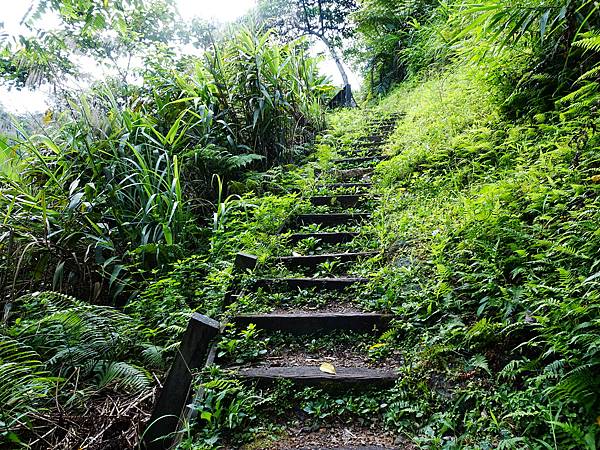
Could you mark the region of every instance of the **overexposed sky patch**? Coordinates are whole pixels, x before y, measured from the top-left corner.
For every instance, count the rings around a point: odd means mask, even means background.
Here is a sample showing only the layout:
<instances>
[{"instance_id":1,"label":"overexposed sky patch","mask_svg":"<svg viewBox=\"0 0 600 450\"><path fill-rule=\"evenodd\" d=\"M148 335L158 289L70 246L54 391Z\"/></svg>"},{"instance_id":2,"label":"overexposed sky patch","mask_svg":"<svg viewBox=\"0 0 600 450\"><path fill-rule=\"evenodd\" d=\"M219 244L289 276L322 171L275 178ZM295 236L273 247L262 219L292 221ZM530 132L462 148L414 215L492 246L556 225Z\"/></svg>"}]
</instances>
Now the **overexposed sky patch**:
<instances>
[{"instance_id":1,"label":"overexposed sky patch","mask_svg":"<svg viewBox=\"0 0 600 450\"><path fill-rule=\"evenodd\" d=\"M187 19L195 16L210 20L217 20L223 22L233 21L246 13L256 5L256 0L177 0L176 5L182 16ZM12 34L21 30L19 23L33 2L35 0L0 0L0 22L4 22L5 30Z\"/></svg>"},{"instance_id":2,"label":"overexposed sky patch","mask_svg":"<svg viewBox=\"0 0 600 450\"><path fill-rule=\"evenodd\" d=\"M220 22L230 22L235 20L245 14L256 5L256 0L177 0L177 7L183 18L187 19L197 16L208 20L212 20Z\"/></svg>"}]
</instances>

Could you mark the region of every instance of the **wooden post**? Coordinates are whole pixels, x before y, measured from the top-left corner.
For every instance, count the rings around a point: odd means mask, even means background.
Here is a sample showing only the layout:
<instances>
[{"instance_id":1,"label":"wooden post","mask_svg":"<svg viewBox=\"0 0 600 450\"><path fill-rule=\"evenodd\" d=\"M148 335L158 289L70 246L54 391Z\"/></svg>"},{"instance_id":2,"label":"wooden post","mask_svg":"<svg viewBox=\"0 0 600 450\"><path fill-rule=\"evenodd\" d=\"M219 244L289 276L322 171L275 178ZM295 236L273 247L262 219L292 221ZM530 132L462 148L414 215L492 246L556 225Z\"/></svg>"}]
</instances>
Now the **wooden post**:
<instances>
[{"instance_id":1,"label":"wooden post","mask_svg":"<svg viewBox=\"0 0 600 450\"><path fill-rule=\"evenodd\" d=\"M252 270L256 268L258 261L257 256L245 253L238 252L235 259L234 266L237 271Z\"/></svg>"},{"instance_id":2,"label":"wooden post","mask_svg":"<svg viewBox=\"0 0 600 450\"><path fill-rule=\"evenodd\" d=\"M220 328L219 322L202 315L194 313L189 321L179 349L165 382L143 437L144 448L148 450L159 450L168 449L172 444L189 400L192 381L192 371L204 366L211 342L219 332Z\"/></svg>"}]
</instances>

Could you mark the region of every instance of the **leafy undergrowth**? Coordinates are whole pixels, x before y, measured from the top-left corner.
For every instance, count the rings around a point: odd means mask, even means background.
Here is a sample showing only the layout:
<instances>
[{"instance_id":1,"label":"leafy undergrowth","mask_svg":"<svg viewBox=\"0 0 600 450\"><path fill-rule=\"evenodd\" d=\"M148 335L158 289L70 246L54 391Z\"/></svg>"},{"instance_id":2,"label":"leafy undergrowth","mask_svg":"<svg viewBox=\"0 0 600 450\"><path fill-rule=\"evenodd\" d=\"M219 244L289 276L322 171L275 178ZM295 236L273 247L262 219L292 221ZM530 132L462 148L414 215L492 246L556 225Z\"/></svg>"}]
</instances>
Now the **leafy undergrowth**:
<instances>
[{"instance_id":1,"label":"leafy undergrowth","mask_svg":"<svg viewBox=\"0 0 600 450\"><path fill-rule=\"evenodd\" d=\"M463 67L423 83L401 87L378 107L406 113L385 148L394 157L378 166L377 173L383 202L378 212L384 219L386 245L392 248L400 242L414 265L407 267L388 266L381 271L381 288L386 290L400 319L396 334L389 344L402 349L408 363L403 369L396 405L401 405L391 424L425 446L452 448L596 448L600 435L600 403L598 399L600 363L600 333L598 280L600 267L599 199L600 143L593 130L599 119L585 116L567 120L556 114L539 115L517 123L502 120L493 87L478 73Z\"/></svg>"},{"instance_id":2,"label":"leafy undergrowth","mask_svg":"<svg viewBox=\"0 0 600 450\"><path fill-rule=\"evenodd\" d=\"M513 122L501 116L501 94L477 71L462 67L422 82L406 82L374 108L373 116L405 113L384 147L390 159L376 165L374 190L380 198L370 220L357 227L361 235L345 247L350 250L380 249L380 255L349 268L324 265L318 268L322 276L351 273L371 278L361 297L348 292L351 308L395 312L394 326L359 350L375 364L394 354L402 361L400 381L391 390L334 393L312 388L293 390L284 382L266 391L242 384L221 368L213 367L199 380L206 393L181 448L210 449L264 440L266 448L294 421L316 427L349 423L402 437L402 443L420 448L471 449L494 448L597 449L599 437L600 322L598 318L599 261L598 200L600 164L597 118L549 113ZM222 320L234 311L266 311L290 305L299 309L326 308L331 299L311 292L249 294L227 309L222 300L233 275L233 259L238 250L257 254L263 275L297 274L268 266L269 256L320 253L331 249L311 240L292 246L278 232L293 214L319 210L310 206L307 196L325 191L316 187L316 178L325 181L336 157L373 133L364 119L364 111L342 111L329 117L330 131L318 139L314 160L299 166L279 167L257 177L251 175L231 186L235 194L218 202L206 253L183 260L124 307L126 315L106 309L98 318L75 300L58 296L40 297L46 322L61 331L62 341L43 358L52 358L75 406L109 388L135 393L151 384L154 373L164 373L191 310ZM32 323L22 321L10 328L21 360L7 362L26 379L28 404L35 406L51 398L56 380L30 352L43 338L32 332ZM266 337L253 328L225 334L220 348L231 358L251 362L263 357ZM1 393L13 404L2 421L28 416L29 406L14 402L17 386L7 386ZM103 322L103 332L78 345L97 321ZM81 362L62 366L64 356L77 352ZM241 281L258 276L248 272Z\"/></svg>"},{"instance_id":3,"label":"leafy undergrowth","mask_svg":"<svg viewBox=\"0 0 600 450\"><path fill-rule=\"evenodd\" d=\"M589 116L571 118L551 113L511 122L502 116L495 88L477 71L458 67L422 83L406 83L375 107L375 113L401 112L405 114L384 148L392 158L376 166L376 189L382 200L367 227L373 245L385 248L385 265L378 258L360 265L372 279L368 290L397 315L394 327L369 348L375 358L394 352L402 356L401 379L391 391L335 394L313 389L295 391L284 385L265 392L242 385L217 368L211 371L205 399L198 406L201 419L190 425L190 438L181 445L187 448L213 448L224 442L241 443L279 434L285 418L302 416L315 426L349 420L367 423L375 419L380 426L419 448L470 449L496 448L597 449L600 437L600 404L598 400L600 363L600 321L598 317L600 269L599 192L600 157L598 137L593 131L599 120ZM329 167L336 151L371 133L364 125L364 111L347 111L330 116L331 131L321 138L317 153L321 169ZM256 330L245 330L225 338L222 347L237 348L236 358L249 362L265 353ZM254 235L253 242L244 242L261 251L263 260L286 247L274 238Z\"/></svg>"}]
</instances>

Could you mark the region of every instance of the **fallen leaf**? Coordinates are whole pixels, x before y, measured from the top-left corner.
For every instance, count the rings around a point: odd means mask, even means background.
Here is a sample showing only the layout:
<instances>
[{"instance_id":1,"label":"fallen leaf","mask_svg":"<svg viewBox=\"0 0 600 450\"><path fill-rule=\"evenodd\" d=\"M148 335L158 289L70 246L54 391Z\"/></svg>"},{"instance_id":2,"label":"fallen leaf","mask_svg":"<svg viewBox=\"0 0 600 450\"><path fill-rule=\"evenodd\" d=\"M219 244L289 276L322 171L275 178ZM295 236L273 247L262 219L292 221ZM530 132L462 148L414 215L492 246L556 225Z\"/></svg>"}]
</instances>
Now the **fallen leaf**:
<instances>
[{"instance_id":1,"label":"fallen leaf","mask_svg":"<svg viewBox=\"0 0 600 450\"><path fill-rule=\"evenodd\" d=\"M322 371L322 372L335 375L336 374L336 370L334 366L332 364L325 362L327 363L322 363L320 366L320 371Z\"/></svg>"},{"instance_id":2,"label":"fallen leaf","mask_svg":"<svg viewBox=\"0 0 600 450\"><path fill-rule=\"evenodd\" d=\"M377 343L369 347L369 350L373 350L382 347L384 347L388 344L384 343Z\"/></svg>"},{"instance_id":3,"label":"fallen leaf","mask_svg":"<svg viewBox=\"0 0 600 450\"><path fill-rule=\"evenodd\" d=\"M594 175L591 177L591 181L594 183L600 183L600 174L596 174L598 175Z\"/></svg>"},{"instance_id":4,"label":"fallen leaf","mask_svg":"<svg viewBox=\"0 0 600 450\"><path fill-rule=\"evenodd\" d=\"M293 251L292 254L292 256L297 257L302 256L300 253Z\"/></svg>"}]
</instances>

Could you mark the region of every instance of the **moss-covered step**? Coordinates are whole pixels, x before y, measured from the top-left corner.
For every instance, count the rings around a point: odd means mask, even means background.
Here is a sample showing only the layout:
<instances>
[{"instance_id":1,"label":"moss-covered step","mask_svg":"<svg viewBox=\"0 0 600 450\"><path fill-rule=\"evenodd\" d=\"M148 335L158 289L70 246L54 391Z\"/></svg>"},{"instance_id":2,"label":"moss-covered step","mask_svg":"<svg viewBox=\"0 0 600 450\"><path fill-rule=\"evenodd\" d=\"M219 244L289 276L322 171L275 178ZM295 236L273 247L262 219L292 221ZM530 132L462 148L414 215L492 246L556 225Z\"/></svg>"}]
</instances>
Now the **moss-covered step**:
<instances>
[{"instance_id":1,"label":"moss-covered step","mask_svg":"<svg viewBox=\"0 0 600 450\"><path fill-rule=\"evenodd\" d=\"M334 164L357 165L366 163L370 163L385 160L390 158L386 155L371 155L373 156L355 157L349 157L332 160Z\"/></svg>"},{"instance_id":2,"label":"moss-covered step","mask_svg":"<svg viewBox=\"0 0 600 450\"><path fill-rule=\"evenodd\" d=\"M324 185L324 188L332 190L335 189L364 189L366 190L372 188L372 183L364 182L353 182L351 183L332 183Z\"/></svg>"},{"instance_id":3,"label":"moss-covered step","mask_svg":"<svg viewBox=\"0 0 600 450\"><path fill-rule=\"evenodd\" d=\"M368 251L366 252L329 253L313 255L292 256L278 257L271 260L275 264L281 264L288 268L311 267L315 267L327 261L337 261L341 263L351 262L375 256L379 253L375 251Z\"/></svg>"},{"instance_id":4,"label":"moss-covered step","mask_svg":"<svg viewBox=\"0 0 600 450\"><path fill-rule=\"evenodd\" d=\"M363 180L370 178L369 177L373 174L374 170L372 167L363 168L363 167L348 169L335 169L332 173L333 177L339 182L368 182Z\"/></svg>"},{"instance_id":5,"label":"moss-covered step","mask_svg":"<svg viewBox=\"0 0 600 450\"><path fill-rule=\"evenodd\" d=\"M313 288L329 290L343 290L357 284L364 284L369 282L369 278L355 277L337 277L335 278L263 278L255 280L253 284L253 288L261 288L266 291L278 288L290 290L291 289L309 289Z\"/></svg>"},{"instance_id":6,"label":"moss-covered step","mask_svg":"<svg viewBox=\"0 0 600 450\"><path fill-rule=\"evenodd\" d=\"M371 217L369 213L318 213L312 214L301 214L295 217L293 221L296 225L300 225L319 224L325 226L329 226L361 222Z\"/></svg>"},{"instance_id":7,"label":"moss-covered step","mask_svg":"<svg viewBox=\"0 0 600 450\"><path fill-rule=\"evenodd\" d=\"M320 195L311 197L310 201L313 206L338 206L346 208L351 208L356 206L362 202L374 197L366 193L360 193L358 194L351 194L329 195Z\"/></svg>"},{"instance_id":8,"label":"moss-covered step","mask_svg":"<svg viewBox=\"0 0 600 450\"><path fill-rule=\"evenodd\" d=\"M335 374L331 374L320 370L319 366L294 366L290 367L254 367L237 370L237 375L241 378L262 383L275 381L284 379L289 380L298 385L313 385L328 384L362 386L368 387L375 386L386 386L393 385L398 378L397 372L393 370L361 367L338 367Z\"/></svg>"},{"instance_id":9,"label":"moss-covered step","mask_svg":"<svg viewBox=\"0 0 600 450\"><path fill-rule=\"evenodd\" d=\"M350 242L360 234L357 232L349 232L344 231L340 232L308 232L291 234L287 239L290 244L295 244L306 239L314 239L326 244L337 244Z\"/></svg>"},{"instance_id":10,"label":"moss-covered step","mask_svg":"<svg viewBox=\"0 0 600 450\"><path fill-rule=\"evenodd\" d=\"M354 312L350 313L280 313L258 314L244 314L235 316L231 320L236 326L244 328L253 323L258 328L269 331L281 331L293 334L308 334L323 330L329 331L336 330L344 330L360 332L368 332L376 329L382 331L387 329L393 317L391 314L369 313Z\"/></svg>"}]
</instances>

